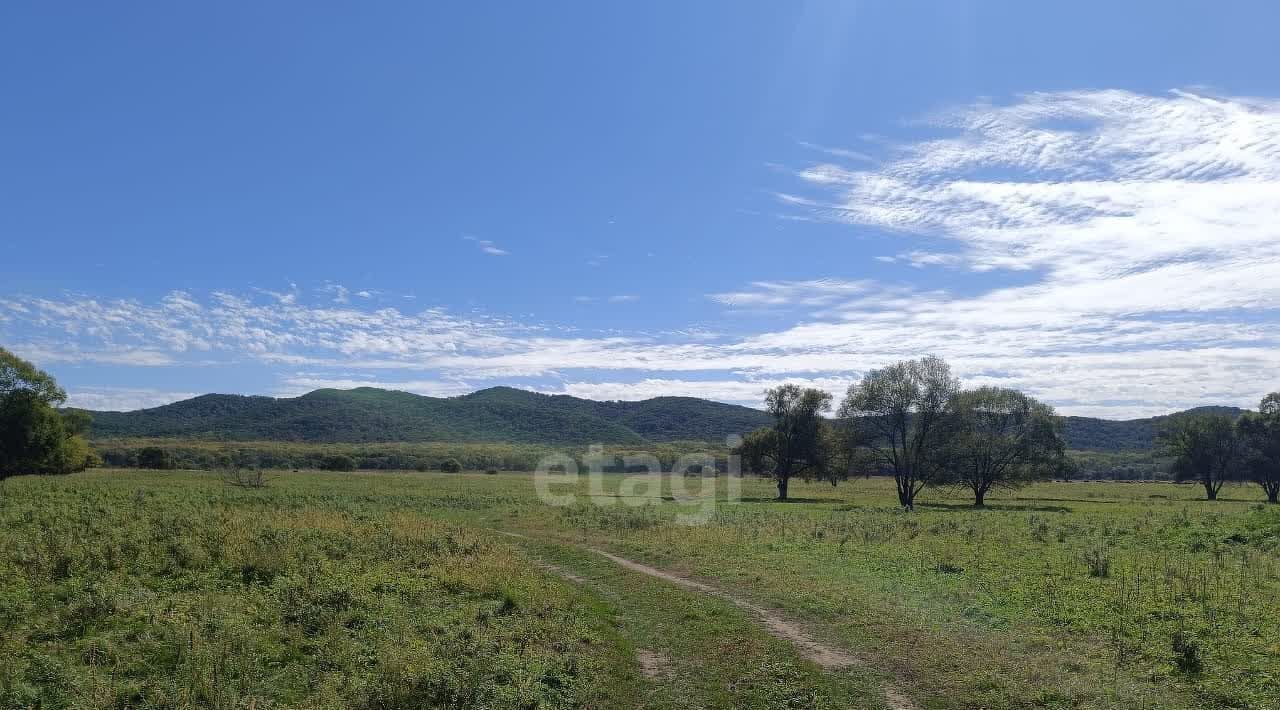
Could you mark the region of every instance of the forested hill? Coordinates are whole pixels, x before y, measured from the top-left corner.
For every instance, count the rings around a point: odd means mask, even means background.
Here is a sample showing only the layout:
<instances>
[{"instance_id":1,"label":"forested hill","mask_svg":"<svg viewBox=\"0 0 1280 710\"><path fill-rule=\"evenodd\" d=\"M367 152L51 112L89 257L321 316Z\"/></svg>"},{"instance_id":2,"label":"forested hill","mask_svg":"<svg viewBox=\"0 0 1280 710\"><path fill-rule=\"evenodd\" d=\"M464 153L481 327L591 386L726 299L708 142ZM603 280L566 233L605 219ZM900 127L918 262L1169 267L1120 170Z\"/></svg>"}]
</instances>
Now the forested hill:
<instances>
[{"instance_id":1,"label":"forested hill","mask_svg":"<svg viewBox=\"0 0 1280 710\"><path fill-rule=\"evenodd\" d=\"M1163 423L1173 416L1190 413L1225 414L1235 417L1245 410L1233 407L1206 406L1168 415L1132 420L1109 420L1085 417L1065 417L1064 436L1070 449L1100 451L1145 451L1154 448L1156 436Z\"/></svg>"},{"instance_id":2,"label":"forested hill","mask_svg":"<svg viewBox=\"0 0 1280 710\"><path fill-rule=\"evenodd\" d=\"M768 415L759 410L689 397L662 397L636 402L587 400L563 395L546 395L508 387L495 387L459 397L437 398L372 388L346 390L324 389L294 398L210 394L155 408L128 412L93 412L93 438L164 437L222 440L265 440L346 443L377 442L492 442L582 445L592 443L627 444L684 440L721 442L730 434L743 434L770 422ZM1081 417L1066 417L1065 433L1069 449L1102 451L1139 451L1150 450L1163 417L1118 421ZM1238 414L1241 410L1225 407L1206 407L1195 410Z\"/></svg>"},{"instance_id":3,"label":"forested hill","mask_svg":"<svg viewBox=\"0 0 1280 710\"><path fill-rule=\"evenodd\" d=\"M759 410L686 397L663 397L635 402L601 402L560 395L547 395L506 387L495 387L459 397L438 398L372 388L346 390L324 389L294 398L210 394L155 408L128 412L93 412L92 437L174 437L223 440L267 440L321 442L491 442L563 444L611 443L624 444L681 440L722 441L730 434L743 434L768 423L769 417Z\"/></svg>"}]
</instances>

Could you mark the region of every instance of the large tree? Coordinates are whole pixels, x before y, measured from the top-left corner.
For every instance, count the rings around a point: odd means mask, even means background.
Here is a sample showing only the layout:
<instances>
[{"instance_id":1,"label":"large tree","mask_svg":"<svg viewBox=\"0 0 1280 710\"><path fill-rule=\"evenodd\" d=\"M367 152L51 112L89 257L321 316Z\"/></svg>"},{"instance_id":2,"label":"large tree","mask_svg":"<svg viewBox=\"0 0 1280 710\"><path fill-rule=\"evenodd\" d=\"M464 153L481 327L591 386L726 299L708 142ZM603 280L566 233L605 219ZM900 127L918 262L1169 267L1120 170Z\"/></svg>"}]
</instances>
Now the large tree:
<instances>
[{"instance_id":1,"label":"large tree","mask_svg":"<svg viewBox=\"0 0 1280 710\"><path fill-rule=\"evenodd\" d=\"M776 482L779 500L787 501L789 482L794 477L809 478L821 475L827 466L822 432L824 424L821 414L831 408L831 394L820 390L805 388L792 384L786 384L766 391L766 409L774 418L773 425L748 434L738 449L748 468L769 474Z\"/></svg>"},{"instance_id":2,"label":"large tree","mask_svg":"<svg viewBox=\"0 0 1280 710\"><path fill-rule=\"evenodd\" d=\"M894 476L900 505L912 510L916 496L927 485L941 480L945 472L941 450L946 438L946 418L954 396L959 390L959 381L953 377L949 366L939 358L931 356L903 362L868 372L860 382L850 387L838 415L865 433L866 446L880 466Z\"/></svg>"},{"instance_id":3,"label":"large tree","mask_svg":"<svg viewBox=\"0 0 1280 710\"><path fill-rule=\"evenodd\" d=\"M1273 393L1266 396L1261 402L1258 413L1246 413L1237 422L1237 429L1244 447L1243 462L1244 475L1262 487L1270 504L1280 503L1280 393Z\"/></svg>"},{"instance_id":4,"label":"large tree","mask_svg":"<svg viewBox=\"0 0 1280 710\"><path fill-rule=\"evenodd\" d=\"M1158 434L1158 440L1164 453L1174 458L1174 472L1179 481L1195 480L1203 486L1208 500L1216 500L1220 490L1226 482L1240 479L1243 461L1243 447L1232 417L1221 414L1187 414L1173 417Z\"/></svg>"},{"instance_id":5,"label":"large tree","mask_svg":"<svg viewBox=\"0 0 1280 710\"><path fill-rule=\"evenodd\" d=\"M983 387L958 393L952 397L945 427L946 442L942 451L949 482L967 489L974 494L975 507L983 507L988 492L997 487L1015 488L1029 481L1045 478L1059 467L1064 457L1065 446L1060 435L1060 424L1051 407L1013 389Z\"/></svg>"},{"instance_id":6,"label":"large tree","mask_svg":"<svg viewBox=\"0 0 1280 710\"><path fill-rule=\"evenodd\" d=\"M63 473L83 469L89 462L92 455L80 434L88 425L87 415L80 411L60 412L56 408L66 400L66 394L49 375L4 348L0 348L0 478L21 473Z\"/></svg>"}]
</instances>

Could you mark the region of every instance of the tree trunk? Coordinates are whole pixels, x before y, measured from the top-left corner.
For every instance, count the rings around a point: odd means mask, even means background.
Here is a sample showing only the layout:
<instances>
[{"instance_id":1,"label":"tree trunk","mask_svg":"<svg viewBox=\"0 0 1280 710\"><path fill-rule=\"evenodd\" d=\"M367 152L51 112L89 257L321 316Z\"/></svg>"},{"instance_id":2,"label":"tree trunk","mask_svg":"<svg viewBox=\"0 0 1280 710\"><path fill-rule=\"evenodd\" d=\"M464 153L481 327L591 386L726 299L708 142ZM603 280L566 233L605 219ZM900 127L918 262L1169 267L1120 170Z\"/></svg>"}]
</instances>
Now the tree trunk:
<instances>
[{"instance_id":1,"label":"tree trunk","mask_svg":"<svg viewBox=\"0 0 1280 710\"><path fill-rule=\"evenodd\" d=\"M980 488L975 490L975 499L974 508L981 508L985 507L985 495L987 491Z\"/></svg>"},{"instance_id":2,"label":"tree trunk","mask_svg":"<svg viewBox=\"0 0 1280 710\"><path fill-rule=\"evenodd\" d=\"M898 495L901 506L908 510L913 510L914 504L913 497L913 491L912 486L899 483L898 488Z\"/></svg>"},{"instance_id":3,"label":"tree trunk","mask_svg":"<svg viewBox=\"0 0 1280 710\"><path fill-rule=\"evenodd\" d=\"M778 498L779 501L788 501L788 491L789 477L780 477L777 482Z\"/></svg>"},{"instance_id":4,"label":"tree trunk","mask_svg":"<svg viewBox=\"0 0 1280 710\"><path fill-rule=\"evenodd\" d=\"M1213 484L1209 483L1205 483L1204 487L1206 491L1207 500L1212 501L1216 501L1217 499L1218 490Z\"/></svg>"},{"instance_id":5,"label":"tree trunk","mask_svg":"<svg viewBox=\"0 0 1280 710\"><path fill-rule=\"evenodd\" d=\"M1270 482L1263 485L1265 491L1267 495L1268 503L1273 504L1280 503L1280 482Z\"/></svg>"}]
</instances>

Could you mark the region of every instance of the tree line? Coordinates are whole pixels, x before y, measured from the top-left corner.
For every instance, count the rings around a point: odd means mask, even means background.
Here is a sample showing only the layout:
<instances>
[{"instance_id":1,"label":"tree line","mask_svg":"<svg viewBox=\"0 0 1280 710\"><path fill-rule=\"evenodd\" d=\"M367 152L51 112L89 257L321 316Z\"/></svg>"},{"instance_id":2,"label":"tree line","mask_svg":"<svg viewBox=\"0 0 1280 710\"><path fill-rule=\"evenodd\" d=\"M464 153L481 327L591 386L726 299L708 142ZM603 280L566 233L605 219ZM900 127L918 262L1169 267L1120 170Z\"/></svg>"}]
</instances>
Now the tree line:
<instances>
[{"instance_id":1,"label":"tree line","mask_svg":"<svg viewBox=\"0 0 1280 710\"><path fill-rule=\"evenodd\" d=\"M964 390L943 359L930 356L873 370L849 389L832 418L823 415L832 409L832 396L824 391L787 384L766 391L765 404L774 424L749 433L735 450L748 470L774 478L780 500L786 500L791 479L837 482L857 474L893 476L900 505L911 510L921 492L928 487L950 487L969 491L976 507L984 506L987 495L996 488L1015 488L1033 481L1069 475L1073 465L1067 457L1062 434L1063 421L1052 407L1014 389L987 386ZM1280 392L1264 398L1258 411L1235 418L1222 414L1188 414L1170 418L1159 435L1160 451L1173 459L1177 481L1199 480L1211 501L1227 481L1259 483L1272 504L1280 493Z\"/></svg>"}]
</instances>

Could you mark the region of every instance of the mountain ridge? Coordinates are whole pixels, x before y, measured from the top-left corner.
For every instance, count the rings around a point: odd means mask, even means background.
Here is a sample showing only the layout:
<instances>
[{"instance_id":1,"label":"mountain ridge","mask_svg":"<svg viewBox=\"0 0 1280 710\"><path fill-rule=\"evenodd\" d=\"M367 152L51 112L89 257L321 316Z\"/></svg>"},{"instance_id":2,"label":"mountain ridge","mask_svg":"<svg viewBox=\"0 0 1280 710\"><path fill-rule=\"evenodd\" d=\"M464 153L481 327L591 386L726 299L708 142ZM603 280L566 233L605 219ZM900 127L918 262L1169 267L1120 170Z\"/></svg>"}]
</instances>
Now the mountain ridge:
<instances>
[{"instance_id":1,"label":"mountain ridge","mask_svg":"<svg viewBox=\"0 0 1280 710\"><path fill-rule=\"evenodd\" d=\"M771 418L761 410L692 397L667 396L635 401L601 401L501 386L444 398L369 387L315 390L298 396L277 398L259 395L206 394L157 407L126 412L92 411L94 438L142 437L240 441L263 440L338 443L415 442L579 444L600 443L636 445L679 440L718 441L768 424ZM1068 448L1089 451L1144 451L1152 449L1159 423L1184 411L1153 417L1119 420L1072 416L1063 417ZM1241 408L1208 406L1185 411L1240 414Z\"/></svg>"}]
</instances>

